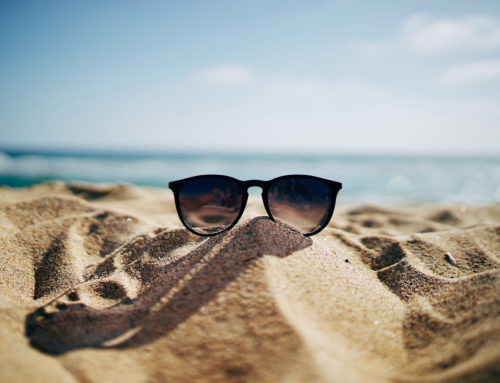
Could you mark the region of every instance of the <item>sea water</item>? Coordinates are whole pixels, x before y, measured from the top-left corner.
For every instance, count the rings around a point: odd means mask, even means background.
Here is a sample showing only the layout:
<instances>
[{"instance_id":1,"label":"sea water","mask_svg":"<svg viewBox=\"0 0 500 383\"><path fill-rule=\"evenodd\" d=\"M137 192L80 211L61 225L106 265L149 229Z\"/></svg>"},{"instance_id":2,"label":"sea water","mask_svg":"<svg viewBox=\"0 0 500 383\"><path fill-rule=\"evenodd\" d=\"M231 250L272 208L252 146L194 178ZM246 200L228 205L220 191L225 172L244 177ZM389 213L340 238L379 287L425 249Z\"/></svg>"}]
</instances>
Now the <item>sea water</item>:
<instances>
[{"instance_id":1,"label":"sea water","mask_svg":"<svg viewBox=\"0 0 500 383\"><path fill-rule=\"evenodd\" d=\"M434 202L458 202L481 204L500 202L500 157L427 156L355 155L268 154L188 153L93 152L2 150L0 154L0 186L23 187L41 182L54 180L96 182L118 182L146 186L167 187L169 181L201 174L225 174L241 179L267 179L286 174L311 174L342 182L344 186L339 195L339 201L347 203L389 203L408 204Z\"/></svg>"}]
</instances>

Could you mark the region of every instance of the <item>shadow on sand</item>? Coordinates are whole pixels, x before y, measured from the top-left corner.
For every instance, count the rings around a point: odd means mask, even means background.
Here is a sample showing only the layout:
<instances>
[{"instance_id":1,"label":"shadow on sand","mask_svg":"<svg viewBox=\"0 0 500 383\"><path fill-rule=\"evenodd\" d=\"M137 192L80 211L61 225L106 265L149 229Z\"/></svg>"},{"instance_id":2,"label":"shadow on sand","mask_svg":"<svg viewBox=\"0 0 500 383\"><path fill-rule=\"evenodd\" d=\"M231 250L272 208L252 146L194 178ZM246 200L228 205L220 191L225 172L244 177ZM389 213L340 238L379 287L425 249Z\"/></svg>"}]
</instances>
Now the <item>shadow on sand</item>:
<instances>
[{"instance_id":1,"label":"shadow on sand","mask_svg":"<svg viewBox=\"0 0 500 383\"><path fill-rule=\"evenodd\" d=\"M311 246L312 240L282 225L272 222L266 217L257 217L225 233L202 241L195 249L180 257L171 257L172 252L190 242L197 241L184 230L156 231L147 238L124 246L104 261L84 283L68 290L60 297L28 315L25 324L25 330L32 346L46 353L57 355L71 350L88 347L101 348L126 348L142 346L166 335L197 312L229 284L265 254L283 258L298 250ZM127 290L127 285L139 285L136 295ZM104 307L97 304L103 300L110 303ZM129 283L123 283L123 278L128 279Z\"/></svg>"}]
</instances>

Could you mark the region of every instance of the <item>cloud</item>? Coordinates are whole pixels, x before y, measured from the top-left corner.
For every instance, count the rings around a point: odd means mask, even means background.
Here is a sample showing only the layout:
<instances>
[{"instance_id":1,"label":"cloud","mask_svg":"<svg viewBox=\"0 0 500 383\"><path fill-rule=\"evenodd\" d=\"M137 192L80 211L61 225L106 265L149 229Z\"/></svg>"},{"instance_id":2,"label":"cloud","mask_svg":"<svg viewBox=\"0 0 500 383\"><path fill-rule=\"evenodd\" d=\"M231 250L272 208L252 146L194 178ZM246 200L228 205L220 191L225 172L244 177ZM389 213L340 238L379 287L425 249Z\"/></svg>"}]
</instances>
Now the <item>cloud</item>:
<instances>
[{"instance_id":1,"label":"cloud","mask_svg":"<svg viewBox=\"0 0 500 383\"><path fill-rule=\"evenodd\" d=\"M470 16L460 19L434 19L430 16L421 14L417 14L409 17L403 22L402 33L402 39L407 42L410 48L415 51L421 53L434 53L462 49L490 49L500 46L500 24L498 20L489 16Z\"/></svg>"},{"instance_id":2,"label":"cloud","mask_svg":"<svg viewBox=\"0 0 500 383\"><path fill-rule=\"evenodd\" d=\"M223 63L200 70L193 75L194 79L204 84L214 86L238 86L247 84L254 78L254 74L252 70L246 66L232 63Z\"/></svg>"},{"instance_id":3,"label":"cloud","mask_svg":"<svg viewBox=\"0 0 500 383\"><path fill-rule=\"evenodd\" d=\"M469 16L458 19L444 18L437 18L424 14L415 14L406 18L395 36L385 41L357 41L352 44L352 50L362 55L373 56L381 56L396 51L409 51L421 54L428 54L447 53L457 51L472 51L489 50L500 47L500 20L490 16Z\"/></svg>"},{"instance_id":4,"label":"cloud","mask_svg":"<svg viewBox=\"0 0 500 383\"><path fill-rule=\"evenodd\" d=\"M278 150L304 152L322 151L332 153L347 151L363 152L434 153L498 153L500 138L498 127L500 112L496 100L482 99L472 96L465 99L435 95L424 97L393 92L388 87L359 80L328 81L319 77L261 74L255 84L234 92L215 92L208 87L199 89L196 93L188 92L184 95L188 101L180 99L168 111L165 119L180 132L175 138L176 145L184 147L214 148L234 151L235 147L247 150Z\"/></svg>"},{"instance_id":5,"label":"cloud","mask_svg":"<svg viewBox=\"0 0 500 383\"><path fill-rule=\"evenodd\" d=\"M493 80L500 80L500 60L484 60L482 61L477 61L452 67L443 73L442 78L445 83L452 84L460 84Z\"/></svg>"}]
</instances>

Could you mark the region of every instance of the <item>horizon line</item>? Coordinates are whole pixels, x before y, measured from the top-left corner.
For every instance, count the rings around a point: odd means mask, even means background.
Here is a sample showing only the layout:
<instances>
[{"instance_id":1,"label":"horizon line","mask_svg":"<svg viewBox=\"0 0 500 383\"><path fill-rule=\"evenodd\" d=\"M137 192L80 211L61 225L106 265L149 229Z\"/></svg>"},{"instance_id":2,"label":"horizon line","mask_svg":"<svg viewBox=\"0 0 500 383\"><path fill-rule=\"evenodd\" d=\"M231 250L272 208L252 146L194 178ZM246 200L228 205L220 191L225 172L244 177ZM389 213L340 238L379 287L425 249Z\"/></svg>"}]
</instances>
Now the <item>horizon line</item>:
<instances>
[{"instance_id":1,"label":"horizon line","mask_svg":"<svg viewBox=\"0 0 500 383\"><path fill-rule=\"evenodd\" d=\"M301 157L436 157L445 158L449 157L500 158L500 154L492 151L482 152L472 151L468 152L452 151L447 152L418 150L413 151L381 150L366 150L334 149L330 150L322 149L315 150L311 149L263 149L247 148L239 150L222 148L217 149L197 148L184 148L132 147L104 147L100 146L88 147L71 146L19 145L0 145L0 154L15 155L29 154L40 155L105 156L135 156L139 157L146 156L182 156L186 155L205 156L235 156L239 157L261 155L269 157L276 156L290 157L294 156Z\"/></svg>"}]
</instances>

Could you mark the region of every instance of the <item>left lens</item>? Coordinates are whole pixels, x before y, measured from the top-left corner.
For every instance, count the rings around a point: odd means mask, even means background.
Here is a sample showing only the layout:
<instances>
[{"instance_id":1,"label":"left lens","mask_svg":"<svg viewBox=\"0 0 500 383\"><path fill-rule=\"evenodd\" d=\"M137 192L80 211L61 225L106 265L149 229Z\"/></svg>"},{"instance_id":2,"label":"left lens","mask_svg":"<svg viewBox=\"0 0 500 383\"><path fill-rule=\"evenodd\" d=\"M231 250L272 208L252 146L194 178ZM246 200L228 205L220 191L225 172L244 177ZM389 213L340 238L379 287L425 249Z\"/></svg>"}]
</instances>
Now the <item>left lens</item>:
<instances>
[{"instance_id":1,"label":"left lens","mask_svg":"<svg viewBox=\"0 0 500 383\"><path fill-rule=\"evenodd\" d=\"M309 234L313 233L319 229L326 223L332 206L332 193L328 185L318 179L310 177L305 177L296 176L279 179L270 186L268 192L268 204L271 214L275 220L280 221L293 227L303 234Z\"/></svg>"},{"instance_id":2,"label":"left lens","mask_svg":"<svg viewBox=\"0 0 500 383\"><path fill-rule=\"evenodd\" d=\"M194 231L199 234L215 234L224 230L231 226L236 220L241 210L243 194L240 185L230 178L209 176L194 179L184 184L179 191L179 206L181 215L185 224Z\"/></svg>"}]
</instances>

